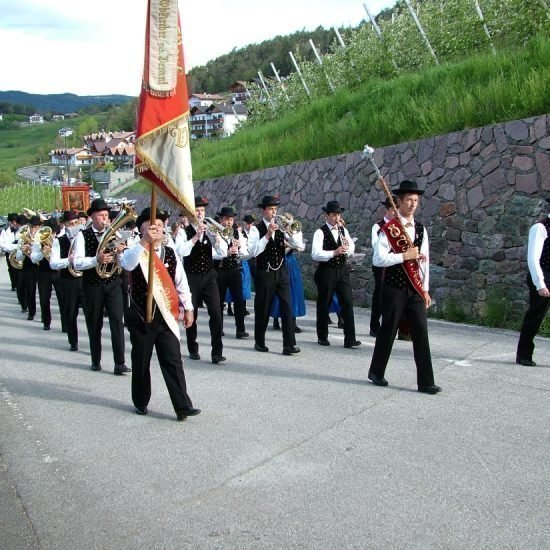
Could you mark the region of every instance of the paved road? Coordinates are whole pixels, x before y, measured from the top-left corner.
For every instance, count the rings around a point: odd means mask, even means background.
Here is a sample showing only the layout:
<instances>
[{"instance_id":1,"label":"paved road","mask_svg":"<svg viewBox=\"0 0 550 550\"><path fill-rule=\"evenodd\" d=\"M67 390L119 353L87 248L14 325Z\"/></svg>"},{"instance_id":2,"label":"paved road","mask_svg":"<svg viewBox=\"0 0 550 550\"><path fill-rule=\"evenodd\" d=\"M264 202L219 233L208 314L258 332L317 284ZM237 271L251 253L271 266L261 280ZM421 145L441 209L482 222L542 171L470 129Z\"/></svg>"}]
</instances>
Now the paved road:
<instances>
[{"instance_id":1,"label":"paved road","mask_svg":"<svg viewBox=\"0 0 550 550\"><path fill-rule=\"evenodd\" d=\"M331 349L317 346L312 313L300 322L305 332L298 337L302 353L295 357L281 356L281 334L269 331L270 354L254 353L250 342L233 339L232 319L226 317L225 364L185 361L190 393L204 414L177 423L156 363L153 372L153 396L148 417L137 416L130 405L130 376L115 377L110 370L109 343L105 337L104 371L90 372L84 336L80 353L71 353L55 316L51 333L19 312L2 263L0 267L1 342L0 365L0 549L38 548L57 549L120 548L550 548L550 469L547 462L550 437L550 339L537 339L537 369L514 365L515 333L431 321L430 330L436 377L444 392L434 397L417 393L410 344L397 341L387 374L388 388L374 387L365 380L374 340L368 337L368 312L357 313L359 336L365 344L360 350L344 350L342 332L331 328ZM203 314L200 340L204 357L209 355Z\"/></svg>"}]
</instances>

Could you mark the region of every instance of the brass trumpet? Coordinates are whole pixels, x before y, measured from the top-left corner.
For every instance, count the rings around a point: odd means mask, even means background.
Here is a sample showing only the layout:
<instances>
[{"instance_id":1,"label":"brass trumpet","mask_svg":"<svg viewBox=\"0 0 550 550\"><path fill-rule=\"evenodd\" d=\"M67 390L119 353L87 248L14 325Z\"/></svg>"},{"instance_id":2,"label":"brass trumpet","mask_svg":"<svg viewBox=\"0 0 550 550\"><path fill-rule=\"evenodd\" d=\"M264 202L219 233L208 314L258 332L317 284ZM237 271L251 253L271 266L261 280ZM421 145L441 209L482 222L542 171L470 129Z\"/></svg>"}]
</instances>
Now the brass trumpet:
<instances>
[{"instance_id":1,"label":"brass trumpet","mask_svg":"<svg viewBox=\"0 0 550 550\"><path fill-rule=\"evenodd\" d=\"M210 217L206 217L200 222L206 227L206 231L211 234L215 236L219 235L221 237L225 239L229 238L233 236L233 229L229 227L225 227L220 224Z\"/></svg>"},{"instance_id":2,"label":"brass trumpet","mask_svg":"<svg viewBox=\"0 0 550 550\"><path fill-rule=\"evenodd\" d=\"M18 247L10 253L9 258L10 265L15 269L21 270L23 267L23 261L19 261L16 256L18 250L22 250L26 256L30 257L30 255L23 251L22 248L25 245L32 245L33 241L33 238L30 232L30 225L24 225L19 232L18 243Z\"/></svg>"},{"instance_id":3,"label":"brass trumpet","mask_svg":"<svg viewBox=\"0 0 550 550\"><path fill-rule=\"evenodd\" d=\"M123 204L122 205L119 215L114 219L112 223L105 231L98 244L96 256L100 253L106 254L115 253L116 249L126 239L121 239L117 235L117 231L124 226L130 221L138 219L134 208L131 205ZM95 267L97 275L104 280L122 272L122 269L117 258L114 262L105 264L99 263Z\"/></svg>"},{"instance_id":4,"label":"brass trumpet","mask_svg":"<svg viewBox=\"0 0 550 550\"><path fill-rule=\"evenodd\" d=\"M298 233L302 231L302 225L299 221L294 219L293 215L287 212L283 213L277 214L273 217L274 222L281 228L283 232L292 235Z\"/></svg>"}]
</instances>

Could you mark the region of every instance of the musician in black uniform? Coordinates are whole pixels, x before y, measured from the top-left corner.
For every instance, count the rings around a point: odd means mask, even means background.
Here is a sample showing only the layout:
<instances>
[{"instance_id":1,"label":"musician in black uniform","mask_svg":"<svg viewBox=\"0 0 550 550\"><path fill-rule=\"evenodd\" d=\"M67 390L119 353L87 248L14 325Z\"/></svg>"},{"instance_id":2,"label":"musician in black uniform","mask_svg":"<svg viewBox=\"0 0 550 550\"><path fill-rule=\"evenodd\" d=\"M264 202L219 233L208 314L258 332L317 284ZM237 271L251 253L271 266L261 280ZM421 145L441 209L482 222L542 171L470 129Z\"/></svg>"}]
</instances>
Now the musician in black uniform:
<instances>
[{"instance_id":1,"label":"musician in black uniform","mask_svg":"<svg viewBox=\"0 0 550 550\"><path fill-rule=\"evenodd\" d=\"M316 321L318 344L324 346L329 346L328 333L328 327L329 309L335 292L341 309L344 334L344 348L354 348L360 346L361 342L356 339L353 305L352 287L349 273L350 269L347 259L352 256L355 250L354 242L351 238L348 231L341 222L341 214L344 210L337 201L329 201L326 207L322 208L326 216L326 223L314 232L312 246L312 260L319 262L314 276L314 280L317 287L317 302Z\"/></svg>"},{"instance_id":2,"label":"musician in black uniform","mask_svg":"<svg viewBox=\"0 0 550 550\"><path fill-rule=\"evenodd\" d=\"M180 305L184 311L184 326L189 327L193 322L193 307L190 291L182 264L172 247L162 244L165 214L157 209L155 225L150 224L150 207L144 209L137 219L136 223L142 235L141 240L123 252L120 259L121 266L130 272L130 304L126 319L132 346L131 356L132 366L132 398L136 413L140 415L147 415L151 392L150 360L155 347L162 374L167 386L170 398L178 420L184 420L189 416L194 416L200 413L200 409L193 408L191 400L188 396L180 349L178 315ZM148 276L150 243L154 244L155 252L160 260L155 267L156 274L154 278L152 319L151 323L145 324L147 291L148 285L145 272ZM165 297L169 295L169 305L163 300L155 301L157 295Z\"/></svg>"},{"instance_id":3,"label":"musician in black uniform","mask_svg":"<svg viewBox=\"0 0 550 550\"><path fill-rule=\"evenodd\" d=\"M529 272L527 278L527 284L529 291L529 306L524 317L517 346L516 363L525 366L537 366L532 356L535 348L534 339L547 313L550 305L550 213L545 218L532 226L529 233L528 246L528 264ZM546 201L550 203L550 198Z\"/></svg>"},{"instance_id":4,"label":"musician in black uniform","mask_svg":"<svg viewBox=\"0 0 550 550\"><path fill-rule=\"evenodd\" d=\"M80 229L78 214L73 211L64 211L63 220L65 228L64 234L55 239L53 243L50 259L50 265L52 269L59 270L59 274L63 297L63 315L66 324L68 341L70 346L70 351L78 351L78 332L77 319L80 306L84 308L85 301L82 286L82 274L77 272L73 269L68 269L73 266L74 254L70 254L71 245Z\"/></svg>"},{"instance_id":5,"label":"musician in black uniform","mask_svg":"<svg viewBox=\"0 0 550 550\"><path fill-rule=\"evenodd\" d=\"M292 244L294 243L292 236L283 232L275 222L279 201L277 197L266 195L258 206L262 211L262 220L251 228L249 233L248 246L250 255L256 258L255 289L254 309L255 313L255 350L261 352L268 352L269 348L265 344L265 335L269 321L271 305L274 295L279 297L280 303L283 339L283 355L291 355L300 352L300 348L296 347L295 330L295 324L292 312L289 275L285 265L285 240Z\"/></svg>"},{"instance_id":6,"label":"musician in black uniform","mask_svg":"<svg viewBox=\"0 0 550 550\"><path fill-rule=\"evenodd\" d=\"M7 217L8 226L2 231L0 246L5 254L7 267L11 285L11 291L16 291L16 269L10 264L9 260L10 252L16 248L9 245L16 245L16 234L19 227L17 223L17 213L9 213Z\"/></svg>"},{"instance_id":7,"label":"musician in black uniform","mask_svg":"<svg viewBox=\"0 0 550 550\"><path fill-rule=\"evenodd\" d=\"M196 360L200 359L199 349L197 341L197 310L202 301L206 305L209 317L209 324L211 339L211 361L216 364L227 360L223 355L222 330L222 313L216 272L214 268L213 259L221 259L227 256L227 243L219 237L207 231L204 222L206 208L208 204L208 199L204 197L195 197L195 213L198 223L185 226L185 236L178 240L176 252L183 260L184 267L191 292L194 311L194 321L190 327L186 327L187 345L190 358Z\"/></svg>"},{"instance_id":8,"label":"musician in black uniform","mask_svg":"<svg viewBox=\"0 0 550 550\"><path fill-rule=\"evenodd\" d=\"M114 362L114 374L121 375L131 371L125 364L125 348L123 318L123 306L120 275L113 265L116 261L116 254L98 249L100 241L108 226L109 220L109 207L103 199L94 199L87 213L92 220L92 224L77 235L74 250L74 266L76 270L83 271L83 290L85 298L86 308L85 316L90 345L92 363L91 370L96 371L102 370L101 363L101 335L103 324L103 308L105 307L108 314ZM111 272L109 276L101 279L96 270L97 265L108 265Z\"/></svg>"},{"instance_id":9,"label":"musician in black uniform","mask_svg":"<svg viewBox=\"0 0 550 550\"><path fill-rule=\"evenodd\" d=\"M52 230L51 244L34 242L31 254L31 260L38 266L36 274L41 314L41 320L44 330L50 330L52 317L51 312L51 299L52 289L54 287L59 307L61 322L62 332L66 332L66 325L64 313L64 304L59 271L51 267L48 257L51 252L54 239L59 230L59 225L54 219L50 218L43 223L42 227L48 227Z\"/></svg>"},{"instance_id":10,"label":"musician in black uniform","mask_svg":"<svg viewBox=\"0 0 550 550\"><path fill-rule=\"evenodd\" d=\"M248 256L247 240L241 234L239 230L233 227L234 220L236 213L232 206L227 206L221 208L217 215L222 226L230 229L232 233L231 237L225 238L228 246L228 252L226 257L220 260L214 260L214 265L217 272L217 281L221 303L225 302L226 290L230 290L234 303L234 313L236 328L236 339L243 339L249 336L245 329L244 317L245 315L245 303L243 299L242 284L241 258Z\"/></svg>"},{"instance_id":11,"label":"musician in black uniform","mask_svg":"<svg viewBox=\"0 0 550 550\"><path fill-rule=\"evenodd\" d=\"M397 330L404 313L410 324L417 375L418 391L430 394L440 393L441 388L435 384L429 343L426 311L432 303L429 293L429 257L428 234L423 225L413 218L419 203L419 197L424 193L414 181L404 180L394 192L398 197L396 219L401 225L397 224L393 232L397 237L397 230L405 229L413 245L403 252L395 252L392 243L385 232L391 223L386 224L376 244L373 260L374 265L385 269L381 298L382 310L382 323L377 335L368 377L375 385L387 387L388 383L384 376ZM403 263L407 260L417 260L418 288L411 282L412 275L408 276Z\"/></svg>"},{"instance_id":12,"label":"musician in black uniform","mask_svg":"<svg viewBox=\"0 0 550 550\"><path fill-rule=\"evenodd\" d=\"M25 301L28 308L28 314L27 319L33 321L36 313L37 268L39 267L31 261L32 244L27 243L21 244L17 250L16 257L17 261L23 261L22 276L22 290L25 297ZM38 215L32 215L28 222L29 230L29 237L31 241L43 222Z\"/></svg>"},{"instance_id":13,"label":"musician in black uniform","mask_svg":"<svg viewBox=\"0 0 550 550\"><path fill-rule=\"evenodd\" d=\"M370 336L375 337L380 327L381 309L381 291L384 268L376 267L373 262L372 270L375 281L375 287L373 292L372 301L370 323ZM382 204L385 208L384 217L373 225L371 233L371 244L373 251L375 247L381 232L382 226L395 216L395 212L388 197ZM397 197L393 197L394 203L397 203Z\"/></svg>"}]
</instances>

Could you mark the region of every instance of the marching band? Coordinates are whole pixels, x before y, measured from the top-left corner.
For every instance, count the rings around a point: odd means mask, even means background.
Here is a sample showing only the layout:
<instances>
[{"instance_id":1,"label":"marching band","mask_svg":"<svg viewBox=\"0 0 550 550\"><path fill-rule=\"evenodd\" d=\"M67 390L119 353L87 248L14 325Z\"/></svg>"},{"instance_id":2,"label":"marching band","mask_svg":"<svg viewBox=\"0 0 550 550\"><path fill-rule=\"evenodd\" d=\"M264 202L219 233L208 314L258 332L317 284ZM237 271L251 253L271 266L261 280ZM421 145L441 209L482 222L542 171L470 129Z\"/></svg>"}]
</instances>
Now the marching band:
<instances>
[{"instance_id":1,"label":"marching band","mask_svg":"<svg viewBox=\"0 0 550 550\"><path fill-rule=\"evenodd\" d=\"M152 225L148 208L138 215L126 204L118 214L110 217L110 206L101 198L94 200L86 214L66 210L60 220L44 220L34 212L30 217L10 213L7 227L0 235L0 246L6 257L12 290L16 292L21 308L32 321L36 313L36 288L38 284L43 329L50 330L51 318L50 300L53 288L58 299L62 329L67 335L70 351L79 351L78 313L84 310L93 372L102 370L101 334L105 315L109 321L115 375L132 374L132 397L136 413L145 415L151 395L150 361L154 347L178 420L201 413L193 406L187 390L180 349L179 320L183 320L190 359L200 360L197 338L198 309L206 307L211 341L211 362L217 364L227 360L223 353L223 304L229 299L234 309L236 339L248 339L245 322L251 267L254 281L254 351L268 353L265 337L270 316L282 319L282 355L294 356L301 351L296 344L296 317L305 314L304 290L295 253L305 250L301 224L291 214L278 212L279 197L266 194L259 203L260 215L258 222L250 213L243 217L242 227L235 223L239 213L231 206L221 206L216 219L205 216L209 201L204 197L195 197L195 218L190 222L182 213L169 232L164 225L171 214L158 210ZM382 309L382 325L371 324L371 335L377 338L368 378L376 385L387 385L384 373L402 312L413 319L412 337L419 370L419 391L435 393L441 389L434 384L424 311L429 299L416 293L403 263L410 259L422 262L421 283L428 297L428 242L425 230L419 222L410 223L421 192L412 182L403 182L397 192L400 208L386 212L387 216L377 224L373 263L378 276L376 305ZM313 234L311 256L317 264L314 279L317 288L316 327L318 345L330 346L328 326L331 305L337 300L346 348L358 348L362 343L356 339L350 264L356 247L342 218L343 209L337 201L329 201L323 209L326 220ZM413 246L397 251L383 229L397 218L408 222ZM154 250L153 314L150 324L145 319L148 282L147 257ZM131 333L131 367L126 365L124 327Z\"/></svg>"}]
</instances>

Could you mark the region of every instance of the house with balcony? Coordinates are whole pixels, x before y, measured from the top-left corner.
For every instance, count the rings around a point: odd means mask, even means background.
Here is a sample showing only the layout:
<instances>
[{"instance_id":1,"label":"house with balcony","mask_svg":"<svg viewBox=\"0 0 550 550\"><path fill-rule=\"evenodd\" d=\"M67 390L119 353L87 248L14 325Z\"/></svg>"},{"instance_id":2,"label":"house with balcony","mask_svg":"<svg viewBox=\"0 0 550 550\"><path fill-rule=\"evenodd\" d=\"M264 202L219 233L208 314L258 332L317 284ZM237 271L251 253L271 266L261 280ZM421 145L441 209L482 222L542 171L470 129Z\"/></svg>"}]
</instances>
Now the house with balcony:
<instances>
[{"instance_id":1,"label":"house with balcony","mask_svg":"<svg viewBox=\"0 0 550 550\"><path fill-rule=\"evenodd\" d=\"M51 164L63 166L67 164L72 167L88 166L94 164L94 157L90 150L86 147L80 147L76 148L58 149L50 151L49 155L51 159Z\"/></svg>"},{"instance_id":2,"label":"house with balcony","mask_svg":"<svg viewBox=\"0 0 550 550\"><path fill-rule=\"evenodd\" d=\"M189 105L190 109L197 107L208 107L214 103L222 103L226 100L223 96L216 94L211 94L203 93L205 94L194 93L189 96Z\"/></svg>"},{"instance_id":3,"label":"house with balcony","mask_svg":"<svg viewBox=\"0 0 550 550\"><path fill-rule=\"evenodd\" d=\"M231 95L230 102L235 105L246 104L247 100L251 97L250 90L249 92L250 81L244 81L240 80L233 83L229 88Z\"/></svg>"},{"instance_id":4,"label":"house with balcony","mask_svg":"<svg viewBox=\"0 0 550 550\"><path fill-rule=\"evenodd\" d=\"M238 124L247 119L247 110L245 105L217 104L214 103L207 107L198 106L191 109L190 114L191 139L210 138L215 137L220 138L227 137L233 134Z\"/></svg>"}]
</instances>

